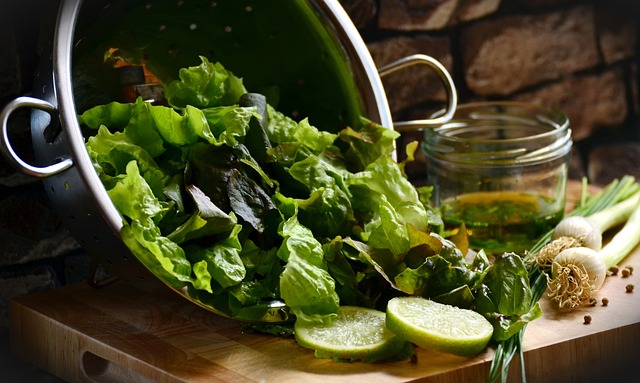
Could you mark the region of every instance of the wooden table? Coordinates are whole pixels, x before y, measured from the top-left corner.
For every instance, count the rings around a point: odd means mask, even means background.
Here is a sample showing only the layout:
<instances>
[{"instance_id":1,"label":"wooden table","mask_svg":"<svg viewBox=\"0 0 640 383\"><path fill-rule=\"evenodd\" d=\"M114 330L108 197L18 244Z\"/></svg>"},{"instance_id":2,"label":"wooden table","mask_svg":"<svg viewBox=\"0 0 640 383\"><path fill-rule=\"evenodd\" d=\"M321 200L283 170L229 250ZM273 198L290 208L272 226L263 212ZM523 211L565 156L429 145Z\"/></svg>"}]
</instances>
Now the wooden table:
<instances>
[{"instance_id":1,"label":"wooden table","mask_svg":"<svg viewBox=\"0 0 640 383\"><path fill-rule=\"evenodd\" d=\"M12 351L35 365L71 382L337 382L486 382L494 350L490 347L476 357L464 358L418 348L416 364L408 361L379 364L341 363L315 358L312 351L300 347L291 339L244 332L242 323L215 315L189 302L167 289L156 292L143 291L122 281L96 290L83 283L15 298L10 304ZM640 381L640 248L634 251L622 265L633 265L636 272L624 279L621 275L608 277L598 296L610 299L607 306L598 305L565 312L556 309L545 299L540 301L545 315L527 326L524 342L524 357L528 382L559 382ZM520 381L519 361L516 356L510 370L509 381ZM626 293L626 284L635 284L636 292ZM582 322L586 313L593 317L590 325Z\"/></svg>"}]
</instances>

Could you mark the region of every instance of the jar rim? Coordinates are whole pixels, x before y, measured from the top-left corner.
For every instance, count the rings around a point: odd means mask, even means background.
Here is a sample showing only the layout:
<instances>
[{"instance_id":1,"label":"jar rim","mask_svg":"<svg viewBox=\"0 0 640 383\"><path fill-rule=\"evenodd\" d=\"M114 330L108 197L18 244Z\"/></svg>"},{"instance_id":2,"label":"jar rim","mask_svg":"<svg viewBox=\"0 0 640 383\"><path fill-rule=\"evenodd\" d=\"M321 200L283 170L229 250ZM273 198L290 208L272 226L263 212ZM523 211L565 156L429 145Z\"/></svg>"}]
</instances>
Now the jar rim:
<instances>
[{"instance_id":1,"label":"jar rim","mask_svg":"<svg viewBox=\"0 0 640 383\"><path fill-rule=\"evenodd\" d=\"M572 146L571 133L568 117L556 109L517 101L486 101L461 104L450 121L424 131L423 150L427 154L445 161L480 165L524 165L550 161L568 154Z\"/></svg>"},{"instance_id":2,"label":"jar rim","mask_svg":"<svg viewBox=\"0 0 640 383\"><path fill-rule=\"evenodd\" d=\"M460 132L464 128L476 130L480 127L491 128L490 126L484 125L487 121L496 122L494 121L519 123L528 126L546 127L550 128L541 133L521 137L506 139L491 139L463 138L453 135L439 134L452 140L470 142L486 142L497 141L501 142L533 140L554 135L569 129L569 118L557 109L545 107L541 105L515 101L482 101L458 105L454 115L450 121L428 130L437 133L448 131ZM532 113L538 119L520 117L512 113L508 114L500 109L513 109L523 112ZM433 115L433 117L443 114L446 110L440 110ZM470 124L470 122L481 122L483 126ZM501 128L515 128L508 125L502 125Z\"/></svg>"}]
</instances>

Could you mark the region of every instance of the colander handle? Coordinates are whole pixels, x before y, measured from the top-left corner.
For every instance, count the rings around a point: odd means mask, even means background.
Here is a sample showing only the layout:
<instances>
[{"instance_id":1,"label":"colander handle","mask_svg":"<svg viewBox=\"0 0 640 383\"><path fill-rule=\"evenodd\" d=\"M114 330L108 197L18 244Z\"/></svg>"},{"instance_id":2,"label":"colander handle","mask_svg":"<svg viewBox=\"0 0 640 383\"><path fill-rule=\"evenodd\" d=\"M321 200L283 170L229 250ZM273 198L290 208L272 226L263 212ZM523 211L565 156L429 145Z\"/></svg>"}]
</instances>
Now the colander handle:
<instances>
[{"instance_id":1,"label":"colander handle","mask_svg":"<svg viewBox=\"0 0 640 383\"><path fill-rule=\"evenodd\" d=\"M2 130L0 138L0 150L14 167L28 175L40 178L48 177L59 173L67 169L73 165L72 158L66 158L52 165L41 167L31 165L20 158L11 146L8 134L8 121L11 114L16 110L20 108L26 107L39 109L51 113L57 110L51 103L36 98L28 97L19 97L6 104L0 113L0 117L2 124Z\"/></svg>"},{"instance_id":2,"label":"colander handle","mask_svg":"<svg viewBox=\"0 0 640 383\"><path fill-rule=\"evenodd\" d=\"M458 100L456 88L454 83L449 73L443 65L437 60L427 55L421 54L416 54L408 56L379 68L377 73L382 77L398 70L415 65L427 65L436 72L445 87L447 95L447 107L444 113L435 118L409 121L393 122L394 129L398 131L411 131L420 130L426 127L442 124L450 120L455 112Z\"/></svg>"}]
</instances>

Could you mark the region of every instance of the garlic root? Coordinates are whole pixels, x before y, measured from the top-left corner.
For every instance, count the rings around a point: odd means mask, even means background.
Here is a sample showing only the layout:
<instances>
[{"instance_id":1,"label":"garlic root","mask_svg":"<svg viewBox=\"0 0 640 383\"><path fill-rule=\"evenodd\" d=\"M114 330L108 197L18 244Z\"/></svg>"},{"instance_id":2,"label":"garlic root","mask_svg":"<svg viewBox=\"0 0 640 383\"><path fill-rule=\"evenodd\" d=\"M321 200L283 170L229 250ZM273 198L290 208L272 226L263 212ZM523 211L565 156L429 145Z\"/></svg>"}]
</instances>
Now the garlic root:
<instances>
[{"instance_id":1,"label":"garlic root","mask_svg":"<svg viewBox=\"0 0 640 383\"><path fill-rule=\"evenodd\" d=\"M588 303L592 296L602 285L606 276L606 269L605 264L601 256L595 250L585 247L572 247L562 251L553 259L551 277L548 282L549 290L548 297L556 302L560 308L568 307L573 308Z\"/></svg>"}]
</instances>

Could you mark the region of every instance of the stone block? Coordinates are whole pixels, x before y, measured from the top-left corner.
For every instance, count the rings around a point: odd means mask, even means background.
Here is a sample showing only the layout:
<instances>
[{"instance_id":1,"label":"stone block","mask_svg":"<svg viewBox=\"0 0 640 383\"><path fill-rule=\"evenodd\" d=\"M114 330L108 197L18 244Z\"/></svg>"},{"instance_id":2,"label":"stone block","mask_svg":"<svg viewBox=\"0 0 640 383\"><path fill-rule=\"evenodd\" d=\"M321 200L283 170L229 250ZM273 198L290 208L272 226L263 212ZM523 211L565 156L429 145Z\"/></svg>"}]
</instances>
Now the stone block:
<instances>
[{"instance_id":1,"label":"stone block","mask_svg":"<svg viewBox=\"0 0 640 383\"><path fill-rule=\"evenodd\" d=\"M636 120L639 118L640 112L640 100L639 81L638 62L631 62L628 77L628 79L626 83L629 87L630 99L630 112L635 116Z\"/></svg>"},{"instance_id":2,"label":"stone block","mask_svg":"<svg viewBox=\"0 0 640 383\"><path fill-rule=\"evenodd\" d=\"M483 21L463 29L460 48L462 49L464 78L470 90L481 96L497 95L502 96L548 81L555 80L565 75L592 68L600 63L595 36L595 26L592 6L577 6L565 11L556 11L538 15L525 15L505 16L490 20Z\"/></svg>"},{"instance_id":3,"label":"stone block","mask_svg":"<svg viewBox=\"0 0 640 383\"><path fill-rule=\"evenodd\" d=\"M465 22L481 18L495 12L500 4L501 0L381 0L380 5L378 28L382 29L404 31L426 31L441 30Z\"/></svg>"},{"instance_id":4,"label":"stone block","mask_svg":"<svg viewBox=\"0 0 640 383\"><path fill-rule=\"evenodd\" d=\"M50 204L49 200L44 193L22 190L22 192L11 195L0 200L0 266L16 264L23 264L31 261L58 257L71 251L79 249L79 245L64 226Z\"/></svg>"},{"instance_id":5,"label":"stone block","mask_svg":"<svg viewBox=\"0 0 640 383\"><path fill-rule=\"evenodd\" d=\"M631 175L640 180L640 143L628 142L630 143L620 143L603 146L598 146L590 151L588 161L588 176L591 183L602 186L606 185L615 179L619 179L625 175Z\"/></svg>"},{"instance_id":6,"label":"stone block","mask_svg":"<svg viewBox=\"0 0 640 383\"><path fill-rule=\"evenodd\" d=\"M617 69L610 69L601 73L575 76L570 76L560 81L552 83L533 91L520 94L513 98L519 101L531 102L555 108L567 115L570 121L574 140L583 140L602 128L617 126L624 122L629 114L625 85L625 79L621 70Z\"/></svg>"},{"instance_id":7,"label":"stone block","mask_svg":"<svg viewBox=\"0 0 640 383\"><path fill-rule=\"evenodd\" d=\"M466 22L482 18L492 14L496 12L501 4L501 0L460 0L455 16L456 23Z\"/></svg>"},{"instance_id":8,"label":"stone block","mask_svg":"<svg viewBox=\"0 0 640 383\"><path fill-rule=\"evenodd\" d=\"M393 72L382 78L385 91L391 110L395 113L418 104L431 101L442 102L446 101L446 93L440 79L430 67L423 65L417 65ZM375 63L378 68L404 57L414 54L426 54L438 60L450 72L452 68L452 59L450 51L450 41L446 38L436 38L428 36L417 36L413 38L401 37L379 41L367 45Z\"/></svg>"},{"instance_id":9,"label":"stone block","mask_svg":"<svg viewBox=\"0 0 640 383\"><path fill-rule=\"evenodd\" d=\"M438 30L444 28L448 25L454 14L459 2L459 0L381 0L379 13L378 28L383 29L406 31L423 30L423 31L434 30Z\"/></svg>"},{"instance_id":10,"label":"stone block","mask_svg":"<svg viewBox=\"0 0 640 383\"><path fill-rule=\"evenodd\" d=\"M587 175L585 167L583 163L582 152L578 146L574 145L570 153L568 167L568 175L569 179L580 180Z\"/></svg>"},{"instance_id":11,"label":"stone block","mask_svg":"<svg viewBox=\"0 0 640 383\"><path fill-rule=\"evenodd\" d=\"M612 64L619 61L627 59L632 59L635 55L635 51L637 43L637 17L632 14L622 12L618 9L614 9L600 4L596 9L596 23L598 35L598 42L603 59L606 64Z\"/></svg>"},{"instance_id":12,"label":"stone block","mask_svg":"<svg viewBox=\"0 0 640 383\"><path fill-rule=\"evenodd\" d=\"M377 14L377 2L373 0L340 0L341 4L349 16L356 28L363 28L374 21Z\"/></svg>"},{"instance_id":13,"label":"stone block","mask_svg":"<svg viewBox=\"0 0 640 383\"><path fill-rule=\"evenodd\" d=\"M575 0L515 0L515 3L518 5L534 8L549 7L555 7L560 6L571 3L575 3Z\"/></svg>"}]
</instances>

